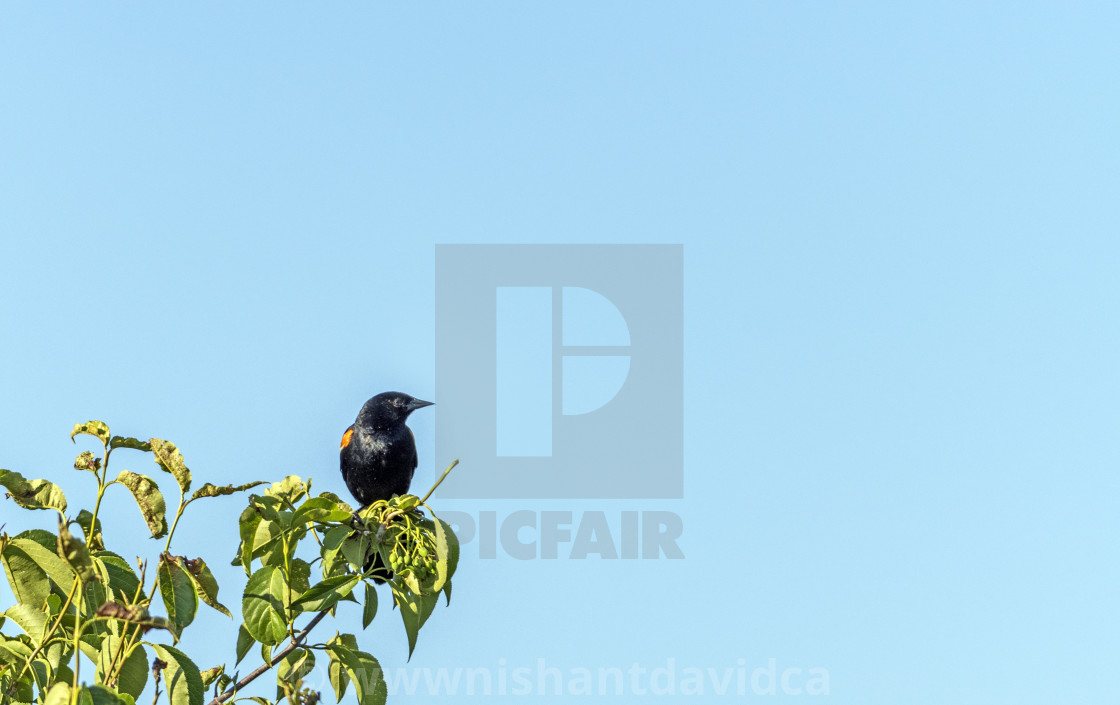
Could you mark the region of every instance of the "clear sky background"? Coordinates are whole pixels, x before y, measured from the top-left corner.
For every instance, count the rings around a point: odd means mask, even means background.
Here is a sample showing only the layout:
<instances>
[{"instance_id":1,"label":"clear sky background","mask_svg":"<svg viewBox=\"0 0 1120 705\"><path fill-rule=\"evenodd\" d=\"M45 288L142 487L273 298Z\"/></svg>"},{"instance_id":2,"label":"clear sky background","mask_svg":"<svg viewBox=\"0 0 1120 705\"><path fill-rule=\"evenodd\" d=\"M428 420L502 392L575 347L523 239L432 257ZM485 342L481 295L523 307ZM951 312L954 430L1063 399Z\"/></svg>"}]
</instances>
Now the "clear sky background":
<instances>
[{"instance_id":1,"label":"clear sky background","mask_svg":"<svg viewBox=\"0 0 1120 705\"><path fill-rule=\"evenodd\" d=\"M389 388L432 398L435 243L684 243L685 500L535 503L532 508L673 510L684 518L683 561L481 559L465 551L450 609L440 608L423 631L409 667L534 668L666 667L731 668L828 669L829 697L748 694L747 699L871 703L1117 703L1118 595L1118 207L1120 13L1114 3L528 3L76 5L14 2L0 5L0 466L61 482L76 507L91 478L70 469L77 449L66 438L74 421L103 418L116 433L177 441L200 484L311 475L320 489L345 492L337 468L338 439L366 397ZM223 602L237 609L244 575L230 567L241 497L197 505L178 528L177 551L196 547L219 572ZM404 631L383 592L382 613L359 641L391 671L406 664ZM127 494L110 495L105 534L126 553L156 553ZM184 647L232 664L236 626L206 608ZM433 412L414 416L425 488L435 470ZM2 502L8 533L48 521ZM159 472L147 457L118 450L117 469ZM519 503L457 501L455 510L509 512Z\"/></svg>"}]
</instances>

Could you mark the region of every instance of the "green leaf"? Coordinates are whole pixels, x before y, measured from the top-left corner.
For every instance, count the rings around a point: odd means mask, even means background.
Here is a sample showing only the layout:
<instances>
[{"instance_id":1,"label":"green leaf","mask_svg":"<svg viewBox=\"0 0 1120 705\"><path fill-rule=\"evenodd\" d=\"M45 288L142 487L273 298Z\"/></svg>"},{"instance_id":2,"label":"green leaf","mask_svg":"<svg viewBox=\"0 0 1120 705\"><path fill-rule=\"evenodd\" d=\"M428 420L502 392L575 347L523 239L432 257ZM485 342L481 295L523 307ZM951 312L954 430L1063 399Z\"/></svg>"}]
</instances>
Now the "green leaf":
<instances>
[{"instance_id":1,"label":"green leaf","mask_svg":"<svg viewBox=\"0 0 1120 705\"><path fill-rule=\"evenodd\" d=\"M350 681L348 673L344 665L338 658L337 653L333 650L327 650L330 656L330 660L328 670L329 679L336 698L336 702L341 702L345 694Z\"/></svg>"},{"instance_id":2,"label":"green leaf","mask_svg":"<svg viewBox=\"0 0 1120 705\"><path fill-rule=\"evenodd\" d=\"M350 648L336 642L327 644L328 651L346 668L349 678L354 684L360 705L384 705L387 697L387 688L379 662L370 654Z\"/></svg>"},{"instance_id":3,"label":"green leaf","mask_svg":"<svg viewBox=\"0 0 1120 705\"><path fill-rule=\"evenodd\" d=\"M114 598L123 603L129 603L137 599L137 590L140 586L139 578L128 563L120 555L107 551L97 551L93 554L95 566L99 560L103 564L105 572L108 576L108 586ZM147 596L141 591L138 598L141 602Z\"/></svg>"},{"instance_id":4,"label":"green leaf","mask_svg":"<svg viewBox=\"0 0 1120 705\"><path fill-rule=\"evenodd\" d=\"M92 513L85 509L82 509L75 521L82 530L87 543L91 550L99 550L103 547L102 536L102 527L100 518L96 519L96 526L91 526L91 523L94 519Z\"/></svg>"},{"instance_id":5,"label":"green leaf","mask_svg":"<svg viewBox=\"0 0 1120 705\"><path fill-rule=\"evenodd\" d=\"M44 479L27 480L19 473L8 470L0 469L0 485L6 488L10 497L20 506L27 509L55 509L61 513L66 511L67 504L64 494L58 486Z\"/></svg>"},{"instance_id":6,"label":"green leaf","mask_svg":"<svg viewBox=\"0 0 1120 705\"><path fill-rule=\"evenodd\" d=\"M294 506L296 501L303 495L306 494L306 487L300 477L296 475L289 475L282 480L272 484L268 490L266 490L266 495L277 498Z\"/></svg>"},{"instance_id":7,"label":"green leaf","mask_svg":"<svg viewBox=\"0 0 1120 705\"><path fill-rule=\"evenodd\" d=\"M255 642L252 636L245 627L243 623L239 628L236 646L236 657L235 666L241 662L241 661Z\"/></svg>"},{"instance_id":8,"label":"green leaf","mask_svg":"<svg viewBox=\"0 0 1120 705\"><path fill-rule=\"evenodd\" d=\"M124 658L116 685L117 690L134 698L138 697L146 685L149 671L147 655L142 645L137 644L126 657L117 652L127 647L127 638L122 648L122 638L116 635L110 634L103 639L96 664L96 673L98 682L104 683L109 669L113 662L114 658Z\"/></svg>"},{"instance_id":9,"label":"green leaf","mask_svg":"<svg viewBox=\"0 0 1120 705\"><path fill-rule=\"evenodd\" d=\"M38 564L23 551L9 543L0 554L0 563L3 567L13 594L18 603L30 605L43 605L51 592L51 583L46 574Z\"/></svg>"},{"instance_id":10,"label":"green leaf","mask_svg":"<svg viewBox=\"0 0 1120 705\"><path fill-rule=\"evenodd\" d=\"M304 610L317 612L331 608L342 598L349 594L362 578L358 575L344 575L325 579L313 586L302 595L294 604Z\"/></svg>"},{"instance_id":11,"label":"green leaf","mask_svg":"<svg viewBox=\"0 0 1120 705\"><path fill-rule=\"evenodd\" d=\"M330 500L337 508L352 514L353 514L353 509L350 504L341 499L337 494L330 492L322 492L317 496Z\"/></svg>"},{"instance_id":12,"label":"green leaf","mask_svg":"<svg viewBox=\"0 0 1120 705\"><path fill-rule=\"evenodd\" d=\"M245 571L246 575L250 575L252 558L254 552L256 532L262 520L260 514L252 505L241 512L239 520L239 529L241 541L241 546L239 554L239 561Z\"/></svg>"},{"instance_id":13,"label":"green leaf","mask_svg":"<svg viewBox=\"0 0 1120 705\"><path fill-rule=\"evenodd\" d=\"M180 563L177 557L162 554L159 561L158 578L159 588L167 611L168 619L179 633L195 619L199 599L195 589L194 582Z\"/></svg>"},{"instance_id":14,"label":"green leaf","mask_svg":"<svg viewBox=\"0 0 1120 705\"><path fill-rule=\"evenodd\" d=\"M448 586L457 566L460 550L459 542L450 525L436 517L433 526L435 539L436 555L436 578L432 588L435 592L441 592L447 584ZM450 594L448 589L447 598L449 603Z\"/></svg>"},{"instance_id":15,"label":"green leaf","mask_svg":"<svg viewBox=\"0 0 1120 705\"><path fill-rule=\"evenodd\" d=\"M84 451L77 456L74 465L74 469L97 473L100 470L101 462L100 458L95 457L94 453L90 451Z\"/></svg>"},{"instance_id":16,"label":"green leaf","mask_svg":"<svg viewBox=\"0 0 1120 705\"><path fill-rule=\"evenodd\" d=\"M45 633L48 616L46 612L30 605L20 603L7 608L5 615L19 626L30 638L33 645L39 646Z\"/></svg>"},{"instance_id":17,"label":"green leaf","mask_svg":"<svg viewBox=\"0 0 1120 705\"><path fill-rule=\"evenodd\" d=\"M370 537L362 532L355 532L344 541L341 548L341 552L344 558L359 571L363 570L367 559L370 553L371 545Z\"/></svg>"},{"instance_id":18,"label":"green leaf","mask_svg":"<svg viewBox=\"0 0 1120 705\"><path fill-rule=\"evenodd\" d=\"M249 498L249 502L263 519L268 521L279 522L278 512L284 507L284 502L279 498L271 496L261 496L253 494Z\"/></svg>"},{"instance_id":19,"label":"green leaf","mask_svg":"<svg viewBox=\"0 0 1120 705\"><path fill-rule=\"evenodd\" d=\"M310 587L311 565L302 559L295 558L291 560L291 569L289 577L289 586L293 594L304 594Z\"/></svg>"},{"instance_id":20,"label":"green leaf","mask_svg":"<svg viewBox=\"0 0 1120 705\"><path fill-rule=\"evenodd\" d=\"M285 682L294 687L304 678L314 670L315 664L315 657L313 652L306 649L300 648L294 650L286 656L277 665L277 700L283 697L284 692L280 684Z\"/></svg>"},{"instance_id":21,"label":"green leaf","mask_svg":"<svg viewBox=\"0 0 1120 705\"><path fill-rule=\"evenodd\" d=\"M432 612L438 600L439 592L429 591L422 594L418 594L409 589L399 580L391 580L390 585L396 604L400 611L405 628L409 644L409 660L415 648L418 632Z\"/></svg>"},{"instance_id":22,"label":"green leaf","mask_svg":"<svg viewBox=\"0 0 1120 705\"><path fill-rule=\"evenodd\" d=\"M81 693L79 702L83 705L134 705L134 701L133 696L116 692L109 688L103 685L86 686Z\"/></svg>"},{"instance_id":23,"label":"green leaf","mask_svg":"<svg viewBox=\"0 0 1120 705\"><path fill-rule=\"evenodd\" d=\"M237 486L232 485L222 486L215 486L210 483L206 483L191 495L191 501L196 499L231 495L267 483L266 481L257 481L246 484Z\"/></svg>"},{"instance_id":24,"label":"green leaf","mask_svg":"<svg viewBox=\"0 0 1120 705\"><path fill-rule=\"evenodd\" d=\"M216 666L201 672L201 677L203 682L204 688L208 687L221 676L224 674L224 666Z\"/></svg>"},{"instance_id":25,"label":"green leaf","mask_svg":"<svg viewBox=\"0 0 1120 705\"><path fill-rule=\"evenodd\" d=\"M110 440L110 449L124 448L141 450L147 452L151 451L151 444L147 442L131 437L113 436Z\"/></svg>"},{"instance_id":26,"label":"green leaf","mask_svg":"<svg viewBox=\"0 0 1120 705\"><path fill-rule=\"evenodd\" d=\"M49 690L44 701L44 705L69 705L71 692L70 684L67 682L57 682Z\"/></svg>"},{"instance_id":27,"label":"green leaf","mask_svg":"<svg viewBox=\"0 0 1120 705\"><path fill-rule=\"evenodd\" d=\"M78 573L91 566L91 558L85 543L74 537L68 529L66 524L60 515L59 520L59 532L57 540L57 553L62 558Z\"/></svg>"},{"instance_id":28,"label":"green leaf","mask_svg":"<svg viewBox=\"0 0 1120 705\"><path fill-rule=\"evenodd\" d=\"M153 648L158 658L168 664L163 671L164 687L168 697L169 705L203 705L204 697L204 689L199 669L187 656L177 649L166 645L154 644Z\"/></svg>"},{"instance_id":29,"label":"green leaf","mask_svg":"<svg viewBox=\"0 0 1120 705\"><path fill-rule=\"evenodd\" d=\"M202 558L191 560L185 560L185 566L187 573L194 583L198 595L204 603L228 617L232 618L230 611L216 599L219 588L218 584L212 573Z\"/></svg>"},{"instance_id":30,"label":"green leaf","mask_svg":"<svg viewBox=\"0 0 1120 705\"><path fill-rule=\"evenodd\" d=\"M174 443L156 438L151 438L149 442L156 462L162 469L174 476L184 496L190 490L191 480L191 475L180 452Z\"/></svg>"},{"instance_id":31,"label":"green leaf","mask_svg":"<svg viewBox=\"0 0 1120 705\"><path fill-rule=\"evenodd\" d=\"M323 497L315 497L307 500L297 508L292 518L292 525L294 526L311 522L343 522L351 520L352 512L339 508L337 503Z\"/></svg>"},{"instance_id":32,"label":"green leaf","mask_svg":"<svg viewBox=\"0 0 1120 705\"><path fill-rule=\"evenodd\" d=\"M274 566L266 566L253 573L246 586L243 599L242 612L245 626L252 637L263 644L270 645L278 644L287 635L287 621L285 615L285 603L286 587L282 570Z\"/></svg>"},{"instance_id":33,"label":"green leaf","mask_svg":"<svg viewBox=\"0 0 1120 705\"><path fill-rule=\"evenodd\" d=\"M57 555L55 535L43 530L32 530L20 534L10 540L0 555L13 592L19 602L37 606L44 604L52 589L68 595L76 575L68 564ZM48 550L40 541L44 537L52 543Z\"/></svg>"},{"instance_id":34,"label":"green leaf","mask_svg":"<svg viewBox=\"0 0 1120 705\"><path fill-rule=\"evenodd\" d=\"M260 559L262 565L280 567L286 564L285 549L281 525L276 522L264 520L258 527L254 540L256 545L253 556ZM289 536L289 548L294 551L297 539L294 533ZM280 512L281 517L288 512Z\"/></svg>"},{"instance_id":35,"label":"green leaf","mask_svg":"<svg viewBox=\"0 0 1120 705\"><path fill-rule=\"evenodd\" d=\"M130 490L140 509L151 534L152 538L160 538L166 535L168 529L166 521L166 505L157 484L149 477L126 470L120 472L115 481L121 483Z\"/></svg>"},{"instance_id":36,"label":"green leaf","mask_svg":"<svg viewBox=\"0 0 1120 705\"><path fill-rule=\"evenodd\" d=\"M100 421L92 420L85 423L79 423L74 425L74 429L70 435L72 441L76 443L75 436L80 434L93 436L103 443L108 443L110 439L110 431L108 426Z\"/></svg>"},{"instance_id":37,"label":"green leaf","mask_svg":"<svg viewBox=\"0 0 1120 705\"><path fill-rule=\"evenodd\" d=\"M374 618L377 610L377 593L373 583L365 582L365 596L363 612L363 629L367 628Z\"/></svg>"}]
</instances>

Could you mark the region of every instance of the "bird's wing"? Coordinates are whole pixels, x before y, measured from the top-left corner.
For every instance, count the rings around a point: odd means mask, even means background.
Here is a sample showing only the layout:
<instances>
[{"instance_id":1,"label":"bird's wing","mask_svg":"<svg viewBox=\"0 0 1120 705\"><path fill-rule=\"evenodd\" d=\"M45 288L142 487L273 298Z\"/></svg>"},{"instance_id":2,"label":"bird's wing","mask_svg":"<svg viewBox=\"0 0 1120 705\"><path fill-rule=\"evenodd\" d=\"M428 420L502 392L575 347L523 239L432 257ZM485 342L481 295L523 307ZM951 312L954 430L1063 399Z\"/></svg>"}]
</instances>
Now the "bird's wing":
<instances>
[{"instance_id":1,"label":"bird's wing","mask_svg":"<svg viewBox=\"0 0 1120 705\"><path fill-rule=\"evenodd\" d=\"M418 466L418 454L416 451L415 437L413 432L410 428L406 426L409 432L410 436L412 440L413 454L413 461L412 468L415 470Z\"/></svg>"}]
</instances>

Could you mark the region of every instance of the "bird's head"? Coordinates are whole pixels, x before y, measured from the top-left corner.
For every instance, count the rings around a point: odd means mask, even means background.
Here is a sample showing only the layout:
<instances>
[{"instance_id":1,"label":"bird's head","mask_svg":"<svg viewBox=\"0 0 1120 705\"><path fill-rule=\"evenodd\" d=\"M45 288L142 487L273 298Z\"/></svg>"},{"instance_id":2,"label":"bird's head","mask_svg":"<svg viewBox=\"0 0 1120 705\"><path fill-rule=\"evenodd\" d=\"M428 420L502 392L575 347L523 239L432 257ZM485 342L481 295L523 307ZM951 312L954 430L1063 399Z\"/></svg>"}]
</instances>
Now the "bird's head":
<instances>
[{"instance_id":1,"label":"bird's head","mask_svg":"<svg viewBox=\"0 0 1120 705\"><path fill-rule=\"evenodd\" d=\"M359 420L363 419L384 423L403 423L414 410L428 406L433 405L433 402L423 401L406 394L398 392L384 392L368 400L363 407L359 415Z\"/></svg>"}]
</instances>

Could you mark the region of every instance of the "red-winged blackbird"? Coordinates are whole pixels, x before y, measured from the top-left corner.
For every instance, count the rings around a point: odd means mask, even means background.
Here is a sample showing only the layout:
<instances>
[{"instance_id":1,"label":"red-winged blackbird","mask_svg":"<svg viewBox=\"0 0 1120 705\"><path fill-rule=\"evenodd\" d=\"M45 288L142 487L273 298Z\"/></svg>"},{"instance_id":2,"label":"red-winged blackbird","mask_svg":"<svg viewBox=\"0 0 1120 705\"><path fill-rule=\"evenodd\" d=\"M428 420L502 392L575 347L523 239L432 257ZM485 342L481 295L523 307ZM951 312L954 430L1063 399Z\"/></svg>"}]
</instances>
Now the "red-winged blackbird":
<instances>
[{"instance_id":1,"label":"red-winged blackbird","mask_svg":"<svg viewBox=\"0 0 1120 705\"><path fill-rule=\"evenodd\" d=\"M407 493L418 462L414 436L405 422L413 410L434 404L397 392L385 392L370 399L364 404L355 421L344 433L340 446L340 467L345 482L352 495L364 507L376 501ZM367 561L364 570L377 572L376 582L380 583L392 578L393 573L384 563L379 552L375 552Z\"/></svg>"},{"instance_id":2,"label":"red-winged blackbird","mask_svg":"<svg viewBox=\"0 0 1120 705\"><path fill-rule=\"evenodd\" d=\"M399 392L385 392L370 399L364 404L355 421L344 433L340 446L340 465L342 474L348 488L357 501L364 507L376 501L407 493L418 461L414 437L405 422L412 411L433 404Z\"/></svg>"}]
</instances>

